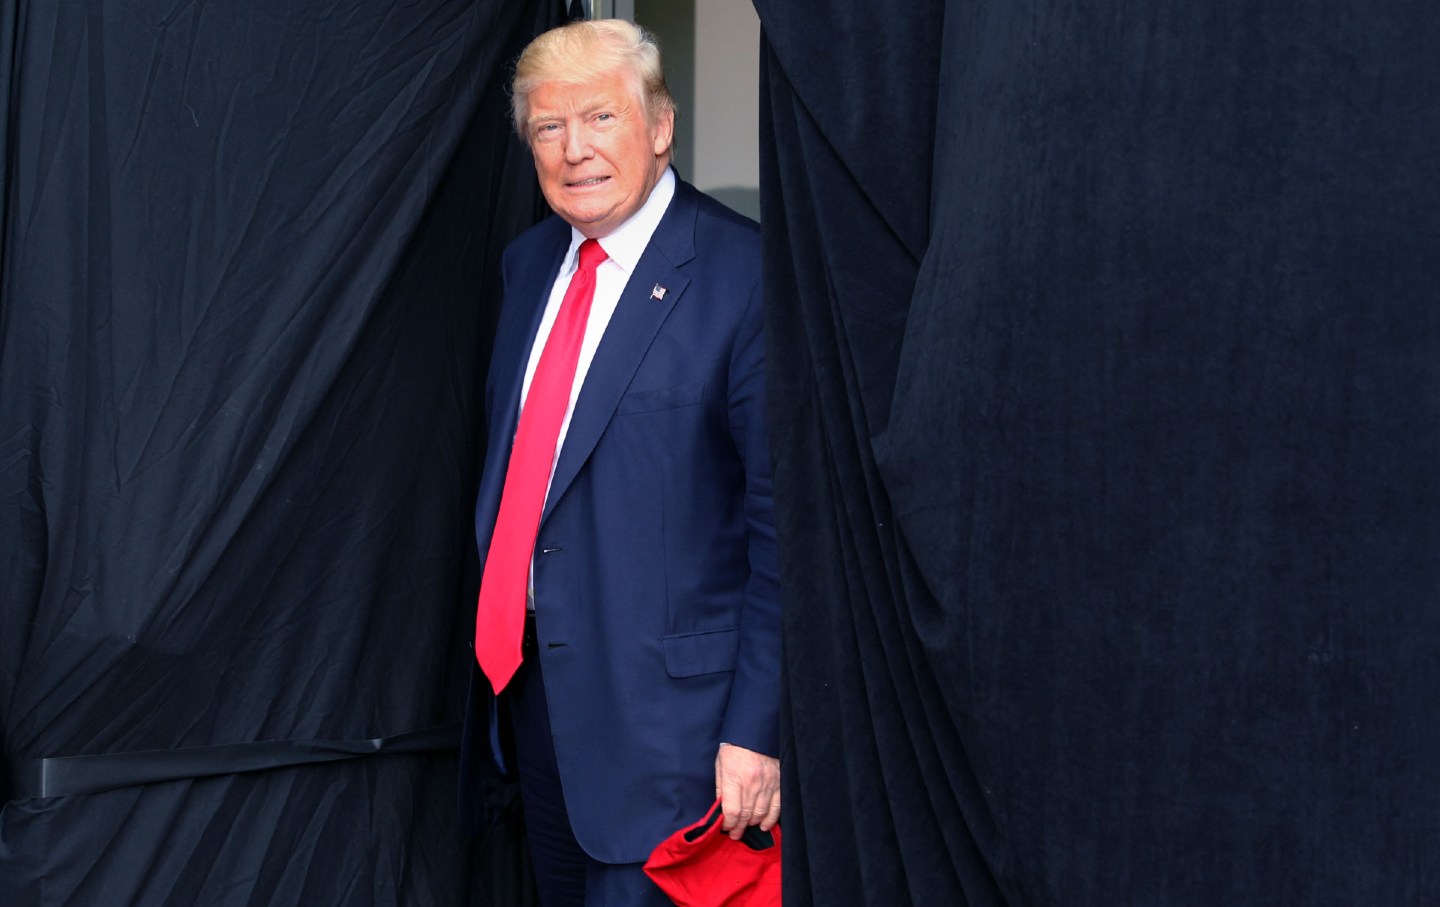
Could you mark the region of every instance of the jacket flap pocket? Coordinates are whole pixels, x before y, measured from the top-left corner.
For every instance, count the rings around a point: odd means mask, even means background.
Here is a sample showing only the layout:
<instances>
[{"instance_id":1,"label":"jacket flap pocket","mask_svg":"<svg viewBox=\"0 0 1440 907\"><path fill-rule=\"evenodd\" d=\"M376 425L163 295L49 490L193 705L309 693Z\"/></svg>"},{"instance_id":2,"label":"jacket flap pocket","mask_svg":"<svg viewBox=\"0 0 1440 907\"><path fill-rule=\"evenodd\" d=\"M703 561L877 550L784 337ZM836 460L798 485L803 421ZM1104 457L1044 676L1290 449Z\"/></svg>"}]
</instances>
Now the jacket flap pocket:
<instances>
[{"instance_id":1,"label":"jacket flap pocket","mask_svg":"<svg viewBox=\"0 0 1440 907\"><path fill-rule=\"evenodd\" d=\"M641 390L633 390L625 394L619 402L617 411L622 414L648 412L682 407L696 404L702 401L704 386L703 382Z\"/></svg>"},{"instance_id":2,"label":"jacket flap pocket","mask_svg":"<svg viewBox=\"0 0 1440 907\"><path fill-rule=\"evenodd\" d=\"M662 639L667 673L673 677L687 677L716 672L734 670L738 653L738 629L729 629L667 637Z\"/></svg>"}]
</instances>

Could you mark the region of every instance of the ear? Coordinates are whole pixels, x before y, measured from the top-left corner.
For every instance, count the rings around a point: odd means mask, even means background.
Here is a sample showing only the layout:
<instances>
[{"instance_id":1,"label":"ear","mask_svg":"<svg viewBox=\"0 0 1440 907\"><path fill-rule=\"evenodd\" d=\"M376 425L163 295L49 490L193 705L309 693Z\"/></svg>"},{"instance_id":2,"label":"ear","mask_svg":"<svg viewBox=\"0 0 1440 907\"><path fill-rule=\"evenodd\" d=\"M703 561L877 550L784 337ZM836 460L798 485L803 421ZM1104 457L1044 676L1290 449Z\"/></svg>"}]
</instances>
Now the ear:
<instances>
[{"instance_id":1,"label":"ear","mask_svg":"<svg viewBox=\"0 0 1440 907\"><path fill-rule=\"evenodd\" d=\"M672 108L658 118L654 126L654 135L653 148L654 154L658 157L668 154L672 145L675 113Z\"/></svg>"}]
</instances>

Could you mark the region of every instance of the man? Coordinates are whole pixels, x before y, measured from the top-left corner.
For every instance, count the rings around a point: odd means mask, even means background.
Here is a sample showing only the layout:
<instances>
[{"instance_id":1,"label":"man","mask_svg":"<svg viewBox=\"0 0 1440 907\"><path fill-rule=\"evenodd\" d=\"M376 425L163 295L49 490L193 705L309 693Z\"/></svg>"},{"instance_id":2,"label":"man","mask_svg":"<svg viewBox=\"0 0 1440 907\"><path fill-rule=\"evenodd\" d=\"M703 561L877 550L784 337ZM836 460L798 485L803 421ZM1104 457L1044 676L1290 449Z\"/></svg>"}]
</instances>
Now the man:
<instances>
[{"instance_id":1,"label":"man","mask_svg":"<svg viewBox=\"0 0 1440 907\"><path fill-rule=\"evenodd\" d=\"M668 904L643 874L642 862L667 835L699 819L719 795L726 831L737 839L748 824L768 831L779 819L778 723L780 630L763 371L758 227L679 180L669 167L675 113L652 36L627 22L575 22L537 37L518 60L512 91L515 126L531 149L542 191L556 215L514 241L504 258L505 295L487 389L489 444L475 519L484 572L477 615L476 656L462 782L468 803L480 796L479 758L511 759L501 741L510 736L542 904Z\"/></svg>"}]
</instances>

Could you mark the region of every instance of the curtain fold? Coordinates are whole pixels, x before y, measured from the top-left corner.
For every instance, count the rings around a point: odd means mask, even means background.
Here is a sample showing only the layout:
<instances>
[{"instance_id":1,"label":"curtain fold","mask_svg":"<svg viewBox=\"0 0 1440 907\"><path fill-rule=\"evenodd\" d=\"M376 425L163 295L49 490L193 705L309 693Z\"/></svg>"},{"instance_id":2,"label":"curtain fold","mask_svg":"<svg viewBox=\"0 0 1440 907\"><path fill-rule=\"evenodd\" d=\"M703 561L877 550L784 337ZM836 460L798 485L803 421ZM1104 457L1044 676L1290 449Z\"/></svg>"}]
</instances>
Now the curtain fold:
<instances>
[{"instance_id":1,"label":"curtain fold","mask_svg":"<svg viewBox=\"0 0 1440 907\"><path fill-rule=\"evenodd\" d=\"M508 130L507 66L533 34L561 21L561 2L287 3L5 3L0 5L5 145L0 283L0 737L5 761L320 739L344 748L459 720L475 572L470 516L481 449L479 400L498 301L498 253L541 212L527 153ZM0 812L0 897L6 904L211 905L513 903L518 871L462 840L453 820L455 753L447 748L138 786L79 796L9 800Z\"/></svg>"},{"instance_id":2,"label":"curtain fold","mask_svg":"<svg viewBox=\"0 0 1440 907\"><path fill-rule=\"evenodd\" d=\"M1435 900L1440 737L1429 725L1439 691L1440 463L1440 186L1431 157L1440 137L1432 47L1440 20L1414 4L1266 0L1239 8L1187 4L755 3L763 28L762 192L779 537L786 594L786 901L798 904L1420 904Z\"/></svg>"}]
</instances>

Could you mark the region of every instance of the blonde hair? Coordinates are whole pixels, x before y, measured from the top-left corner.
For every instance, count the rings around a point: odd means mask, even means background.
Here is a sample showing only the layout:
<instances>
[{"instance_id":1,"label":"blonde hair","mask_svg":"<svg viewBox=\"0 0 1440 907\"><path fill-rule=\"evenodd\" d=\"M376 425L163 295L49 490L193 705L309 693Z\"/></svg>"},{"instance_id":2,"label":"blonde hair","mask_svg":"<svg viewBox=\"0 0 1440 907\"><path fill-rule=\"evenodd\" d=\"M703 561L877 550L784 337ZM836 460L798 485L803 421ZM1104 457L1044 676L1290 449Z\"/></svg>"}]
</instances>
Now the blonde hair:
<instances>
[{"instance_id":1,"label":"blonde hair","mask_svg":"<svg viewBox=\"0 0 1440 907\"><path fill-rule=\"evenodd\" d=\"M651 122L676 108L665 83L659 45L654 35L646 29L624 20L603 19L599 20L578 20L543 33L529 44L518 59L512 84L512 119L517 132L528 141L526 126L529 94L544 83L582 84L619 72L631 80L646 108L647 120Z\"/></svg>"}]
</instances>

